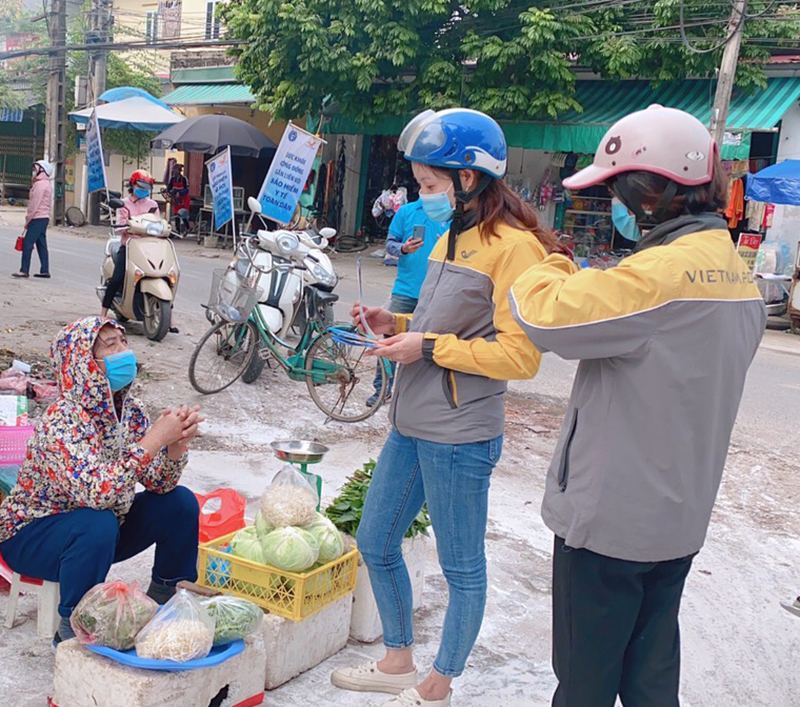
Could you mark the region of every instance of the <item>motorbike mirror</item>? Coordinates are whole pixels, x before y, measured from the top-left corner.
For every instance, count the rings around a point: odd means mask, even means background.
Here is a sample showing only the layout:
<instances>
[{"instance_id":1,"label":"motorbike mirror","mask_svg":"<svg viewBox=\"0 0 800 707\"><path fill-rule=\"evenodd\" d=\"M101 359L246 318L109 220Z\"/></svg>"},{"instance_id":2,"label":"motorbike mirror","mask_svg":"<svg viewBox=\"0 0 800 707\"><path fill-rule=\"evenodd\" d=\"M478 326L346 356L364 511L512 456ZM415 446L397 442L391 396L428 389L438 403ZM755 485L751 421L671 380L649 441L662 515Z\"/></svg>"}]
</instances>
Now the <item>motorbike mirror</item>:
<instances>
[{"instance_id":1,"label":"motorbike mirror","mask_svg":"<svg viewBox=\"0 0 800 707\"><path fill-rule=\"evenodd\" d=\"M336 234L336 229L330 227L326 227L319 230L319 235L327 240L331 240Z\"/></svg>"},{"instance_id":2,"label":"motorbike mirror","mask_svg":"<svg viewBox=\"0 0 800 707\"><path fill-rule=\"evenodd\" d=\"M252 196L248 198L248 206L249 210L253 213L260 214L262 213L262 206L260 202L256 198Z\"/></svg>"},{"instance_id":3,"label":"motorbike mirror","mask_svg":"<svg viewBox=\"0 0 800 707\"><path fill-rule=\"evenodd\" d=\"M116 198L112 198L107 202L109 207L116 210L124 207L124 201L120 199Z\"/></svg>"}]
</instances>

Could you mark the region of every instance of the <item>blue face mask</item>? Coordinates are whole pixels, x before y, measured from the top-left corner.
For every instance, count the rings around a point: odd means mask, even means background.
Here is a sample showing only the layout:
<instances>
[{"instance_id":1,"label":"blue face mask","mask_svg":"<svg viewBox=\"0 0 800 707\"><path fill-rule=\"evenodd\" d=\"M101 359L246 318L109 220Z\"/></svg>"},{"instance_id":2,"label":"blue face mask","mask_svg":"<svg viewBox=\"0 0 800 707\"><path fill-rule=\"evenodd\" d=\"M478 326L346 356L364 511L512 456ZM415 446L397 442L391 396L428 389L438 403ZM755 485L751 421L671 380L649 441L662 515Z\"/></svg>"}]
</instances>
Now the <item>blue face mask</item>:
<instances>
[{"instance_id":1,"label":"blue face mask","mask_svg":"<svg viewBox=\"0 0 800 707\"><path fill-rule=\"evenodd\" d=\"M641 239L641 233L639 229L634 215L631 214L626 206L620 200L612 199L612 222L621 235L627 240L637 242Z\"/></svg>"},{"instance_id":2,"label":"blue face mask","mask_svg":"<svg viewBox=\"0 0 800 707\"><path fill-rule=\"evenodd\" d=\"M137 373L137 361L135 355L132 350L129 349L124 351L104 357L104 361L106 366L106 375L110 387L113 392L117 392L133 382Z\"/></svg>"},{"instance_id":3,"label":"blue face mask","mask_svg":"<svg viewBox=\"0 0 800 707\"><path fill-rule=\"evenodd\" d=\"M150 196L150 189L137 187L135 188L133 193L137 198L142 199L146 198Z\"/></svg>"},{"instance_id":4,"label":"blue face mask","mask_svg":"<svg viewBox=\"0 0 800 707\"><path fill-rule=\"evenodd\" d=\"M431 221L442 223L449 221L453 216L454 208L451 204L448 194L449 190L436 194L424 194L420 193L420 198L424 212Z\"/></svg>"}]
</instances>

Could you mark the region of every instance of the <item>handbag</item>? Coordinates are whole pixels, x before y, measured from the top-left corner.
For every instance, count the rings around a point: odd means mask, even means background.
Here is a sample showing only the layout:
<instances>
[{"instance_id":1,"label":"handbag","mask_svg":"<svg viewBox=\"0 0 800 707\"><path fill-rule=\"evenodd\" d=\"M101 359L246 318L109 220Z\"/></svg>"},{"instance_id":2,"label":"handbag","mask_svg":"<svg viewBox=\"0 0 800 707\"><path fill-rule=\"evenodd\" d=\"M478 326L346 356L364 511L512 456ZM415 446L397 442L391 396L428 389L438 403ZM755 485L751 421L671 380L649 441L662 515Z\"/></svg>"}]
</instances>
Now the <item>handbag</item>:
<instances>
[{"instance_id":1,"label":"handbag","mask_svg":"<svg viewBox=\"0 0 800 707\"><path fill-rule=\"evenodd\" d=\"M15 250L19 252L23 252L23 242L24 238L23 236L19 236L16 241L15 246Z\"/></svg>"}]
</instances>

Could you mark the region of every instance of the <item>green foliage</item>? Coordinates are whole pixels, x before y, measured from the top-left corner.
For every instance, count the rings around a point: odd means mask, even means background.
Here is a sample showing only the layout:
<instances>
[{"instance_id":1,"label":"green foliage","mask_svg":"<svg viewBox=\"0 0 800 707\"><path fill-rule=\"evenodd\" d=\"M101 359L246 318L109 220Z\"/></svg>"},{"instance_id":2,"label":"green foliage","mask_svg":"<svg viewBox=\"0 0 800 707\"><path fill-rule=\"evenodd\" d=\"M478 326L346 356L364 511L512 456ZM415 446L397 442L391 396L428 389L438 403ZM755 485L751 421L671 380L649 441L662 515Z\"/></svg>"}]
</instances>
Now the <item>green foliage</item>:
<instances>
[{"instance_id":1,"label":"green foliage","mask_svg":"<svg viewBox=\"0 0 800 707\"><path fill-rule=\"evenodd\" d=\"M657 81L713 76L723 49L704 54L693 53L682 43L678 32L680 0L646 0L613 6L587 3L583 8L568 0L475 0L467 6L453 0L240 0L222 6L220 13L230 35L246 42L232 51L238 58L236 72L257 97L257 106L283 119L318 112L324 103L334 101L341 113L369 124L384 115L400 115L424 107L440 108L461 104L483 110L502 119L551 119L570 109L580 109L574 98L574 65L586 66L608 79L647 78ZM767 9L765 16L748 20L736 82L741 88L764 86L763 65L771 52L759 38L770 38L769 45L788 46L787 40L800 35L800 12L789 3L751 0L747 10L753 15ZM725 36L730 6L717 0L686 0L686 34L698 49L716 47Z\"/></svg>"},{"instance_id":2,"label":"green foliage","mask_svg":"<svg viewBox=\"0 0 800 707\"><path fill-rule=\"evenodd\" d=\"M346 481L340 493L326 509L325 514L340 531L355 538L362 515L364 503L376 464L375 460L370 460L360 469L355 471ZM431 524L426 505L424 506L407 532L406 537L411 538L421 534L427 535Z\"/></svg>"},{"instance_id":3,"label":"green foliage","mask_svg":"<svg viewBox=\"0 0 800 707\"><path fill-rule=\"evenodd\" d=\"M122 55L111 51L108 56L106 89L128 86L140 88L157 97L161 95L161 84L156 77L153 58L144 52L128 52ZM120 154L132 159L149 154L149 142L157 133L112 129L104 129L103 134L103 147L106 152ZM87 52L71 52L68 56L67 79L67 87L74 86L75 76L88 76L89 57ZM69 42L80 43L87 29L85 16L80 16L69 28ZM76 147L76 124L69 122L67 145L69 154L74 154ZM67 111L75 110L73 91L69 90L67 96Z\"/></svg>"}]
</instances>

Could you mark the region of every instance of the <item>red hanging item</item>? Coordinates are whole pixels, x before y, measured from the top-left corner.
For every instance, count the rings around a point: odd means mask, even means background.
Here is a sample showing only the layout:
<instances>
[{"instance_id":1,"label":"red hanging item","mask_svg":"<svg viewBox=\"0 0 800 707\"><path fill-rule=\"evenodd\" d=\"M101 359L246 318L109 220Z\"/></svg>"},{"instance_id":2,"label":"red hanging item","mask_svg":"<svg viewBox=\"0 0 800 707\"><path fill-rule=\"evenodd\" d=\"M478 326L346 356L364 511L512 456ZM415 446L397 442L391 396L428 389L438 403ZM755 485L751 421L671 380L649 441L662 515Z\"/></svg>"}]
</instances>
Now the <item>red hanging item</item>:
<instances>
[{"instance_id":1,"label":"red hanging item","mask_svg":"<svg viewBox=\"0 0 800 707\"><path fill-rule=\"evenodd\" d=\"M204 495L195 493L200 507L199 530L199 539L201 543L205 543L238 530L246 526L244 515L247 502L245 497L234 490L229 488L221 488Z\"/></svg>"},{"instance_id":2,"label":"red hanging item","mask_svg":"<svg viewBox=\"0 0 800 707\"><path fill-rule=\"evenodd\" d=\"M23 236L19 236L16 241L15 246L15 250L19 252L23 252L23 242L24 238Z\"/></svg>"}]
</instances>

